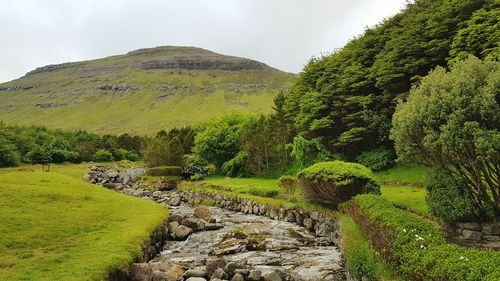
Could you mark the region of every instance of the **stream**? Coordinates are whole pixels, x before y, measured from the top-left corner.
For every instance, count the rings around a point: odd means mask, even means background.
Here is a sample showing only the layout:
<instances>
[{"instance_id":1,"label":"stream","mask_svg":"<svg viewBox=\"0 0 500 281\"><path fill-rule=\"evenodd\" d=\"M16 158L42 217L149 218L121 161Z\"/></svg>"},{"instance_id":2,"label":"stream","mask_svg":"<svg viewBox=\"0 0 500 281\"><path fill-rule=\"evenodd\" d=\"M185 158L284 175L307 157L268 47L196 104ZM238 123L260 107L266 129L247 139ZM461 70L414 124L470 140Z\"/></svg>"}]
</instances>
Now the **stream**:
<instances>
[{"instance_id":1,"label":"stream","mask_svg":"<svg viewBox=\"0 0 500 281\"><path fill-rule=\"evenodd\" d=\"M186 204L175 207L170 207L170 220L191 226L205 223L205 226L189 235L184 241L169 240L160 254L149 263L154 271L171 272L173 268L181 268L191 272L196 272L195 276L214 277L210 269L211 265L224 264L237 268L239 274L247 279L251 272L255 277L260 274L262 279L256 280L344 280L340 251L329 238L316 236L306 229L295 224L266 217L231 211L216 207L199 207L205 214L209 222L203 220L195 216L194 208ZM231 272L224 278L234 276L235 272ZM173 234L177 229L169 229Z\"/></svg>"}]
</instances>

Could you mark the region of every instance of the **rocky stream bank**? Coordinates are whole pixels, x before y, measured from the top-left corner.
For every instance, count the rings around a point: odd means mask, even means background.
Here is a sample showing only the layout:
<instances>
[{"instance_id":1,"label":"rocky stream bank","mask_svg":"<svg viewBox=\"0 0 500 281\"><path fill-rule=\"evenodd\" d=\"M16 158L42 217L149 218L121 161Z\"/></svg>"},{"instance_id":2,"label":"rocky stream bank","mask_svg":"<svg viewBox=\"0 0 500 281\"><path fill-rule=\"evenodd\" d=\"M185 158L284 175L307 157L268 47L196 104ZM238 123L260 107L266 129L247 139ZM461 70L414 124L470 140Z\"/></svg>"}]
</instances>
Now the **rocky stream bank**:
<instances>
[{"instance_id":1,"label":"rocky stream bank","mask_svg":"<svg viewBox=\"0 0 500 281\"><path fill-rule=\"evenodd\" d=\"M266 281L293 280L346 280L346 275L340 250L337 246L338 228L335 220L320 212L311 212L297 208L277 207L218 193L198 192L177 189L158 191L151 191L142 187L136 180L141 171L132 169L120 170L101 167L92 167L85 179L123 193L164 204L169 205L169 220L151 235L151 239L144 246L144 257L133 264L127 272L113 273L109 280L181 281L226 280L262 280ZM201 206L207 202L211 202L212 206Z\"/></svg>"}]
</instances>

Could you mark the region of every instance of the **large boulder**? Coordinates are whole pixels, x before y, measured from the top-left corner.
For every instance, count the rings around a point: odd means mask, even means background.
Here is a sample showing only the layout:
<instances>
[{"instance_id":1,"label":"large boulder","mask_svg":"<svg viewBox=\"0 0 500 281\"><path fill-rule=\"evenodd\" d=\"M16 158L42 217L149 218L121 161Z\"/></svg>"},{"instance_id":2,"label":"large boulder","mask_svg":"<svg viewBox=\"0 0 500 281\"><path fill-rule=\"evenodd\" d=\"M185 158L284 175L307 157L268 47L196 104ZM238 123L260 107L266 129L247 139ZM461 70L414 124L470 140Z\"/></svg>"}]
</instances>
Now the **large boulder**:
<instances>
[{"instance_id":1,"label":"large boulder","mask_svg":"<svg viewBox=\"0 0 500 281\"><path fill-rule=\"evenodd\" d=\"M206 208L208 207L201 206L199 206L194 209L194 213L195 217L208 221L211 217L212 215L210 209Z\"/></svg>"},{"instance_id":2,"label":"large boulder","mask_svg":"<svg viewBox=\"0 0 500 281\"><path fill-rule=\"evenodd\" d=\"M170 281L182 281L184 278L184 271L180 266L176 265L174 265L167 273L167 280Z\"/></svg>"},{"instance_id":3,"label":"large boulder","mask_svg":"<svg viewBox=\"0 0 500 281\"><path fill-rule=\"evenodd\" d=\"M153 271L151 267L148 263L136 263L132 264L130 273L133 280L142 281L151 281L153 277Z\"/></svg>"}]
</instances>

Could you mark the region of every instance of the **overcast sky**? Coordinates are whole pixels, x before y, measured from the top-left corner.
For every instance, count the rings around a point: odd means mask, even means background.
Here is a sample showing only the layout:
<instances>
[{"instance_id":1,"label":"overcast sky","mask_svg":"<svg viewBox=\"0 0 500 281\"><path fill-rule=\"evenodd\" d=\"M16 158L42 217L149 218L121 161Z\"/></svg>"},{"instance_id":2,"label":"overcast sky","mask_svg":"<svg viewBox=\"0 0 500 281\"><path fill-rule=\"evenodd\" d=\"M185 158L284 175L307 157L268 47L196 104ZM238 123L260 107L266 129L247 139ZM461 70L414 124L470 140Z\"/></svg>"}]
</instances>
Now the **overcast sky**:
<instances>
[{"instance_id":1,"label":"overcast sky","mask_svg":"<svg viewBox=\"0 0 500 281\"><path fill-rule=\"evenodd\" d=\"M350 39L362 33L365 27L374 25L404 8L404 0L157 0L0 0L0 82L12 80L39 66L58 63L91 59L125 53L139 48L169 45L197 46L220 53L254 59L286 71L297 73L312 56L330 52L341 47Z\"/></svg>"}]
</instances>

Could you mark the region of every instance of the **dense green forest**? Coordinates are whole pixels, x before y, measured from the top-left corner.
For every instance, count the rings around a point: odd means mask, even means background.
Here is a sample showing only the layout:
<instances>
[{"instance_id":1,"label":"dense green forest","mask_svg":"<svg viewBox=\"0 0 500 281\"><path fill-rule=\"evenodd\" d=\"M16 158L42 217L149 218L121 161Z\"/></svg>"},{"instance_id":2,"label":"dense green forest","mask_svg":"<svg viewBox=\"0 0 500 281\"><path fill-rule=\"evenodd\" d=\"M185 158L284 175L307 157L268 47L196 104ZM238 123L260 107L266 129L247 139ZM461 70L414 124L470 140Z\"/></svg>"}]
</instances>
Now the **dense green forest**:
<instances>
[{"instance_id":1,"label":"dense green forest","mask_svg":"<svg viewBox=\"0 0 500 281\"><path fill-rule=\"evenodd\" d=\"M437 66L447 67L458 59L464 59L469 53L484 60L498 60L500 53L499 3L495 1L475 0L420 0L408 5L402 12L372 28L367 29L364 34L350 41L347 45L328 56L312 59L305 67L286 99L285 113L291 132L310 140L317 139L325 148L334 153L340 153L352 160L363 151L380 148L392 149L393 144L389 137L392 115L398 100L406 98L412 85L417 85L422 77Z\"/></svg>"}]
</instances>

